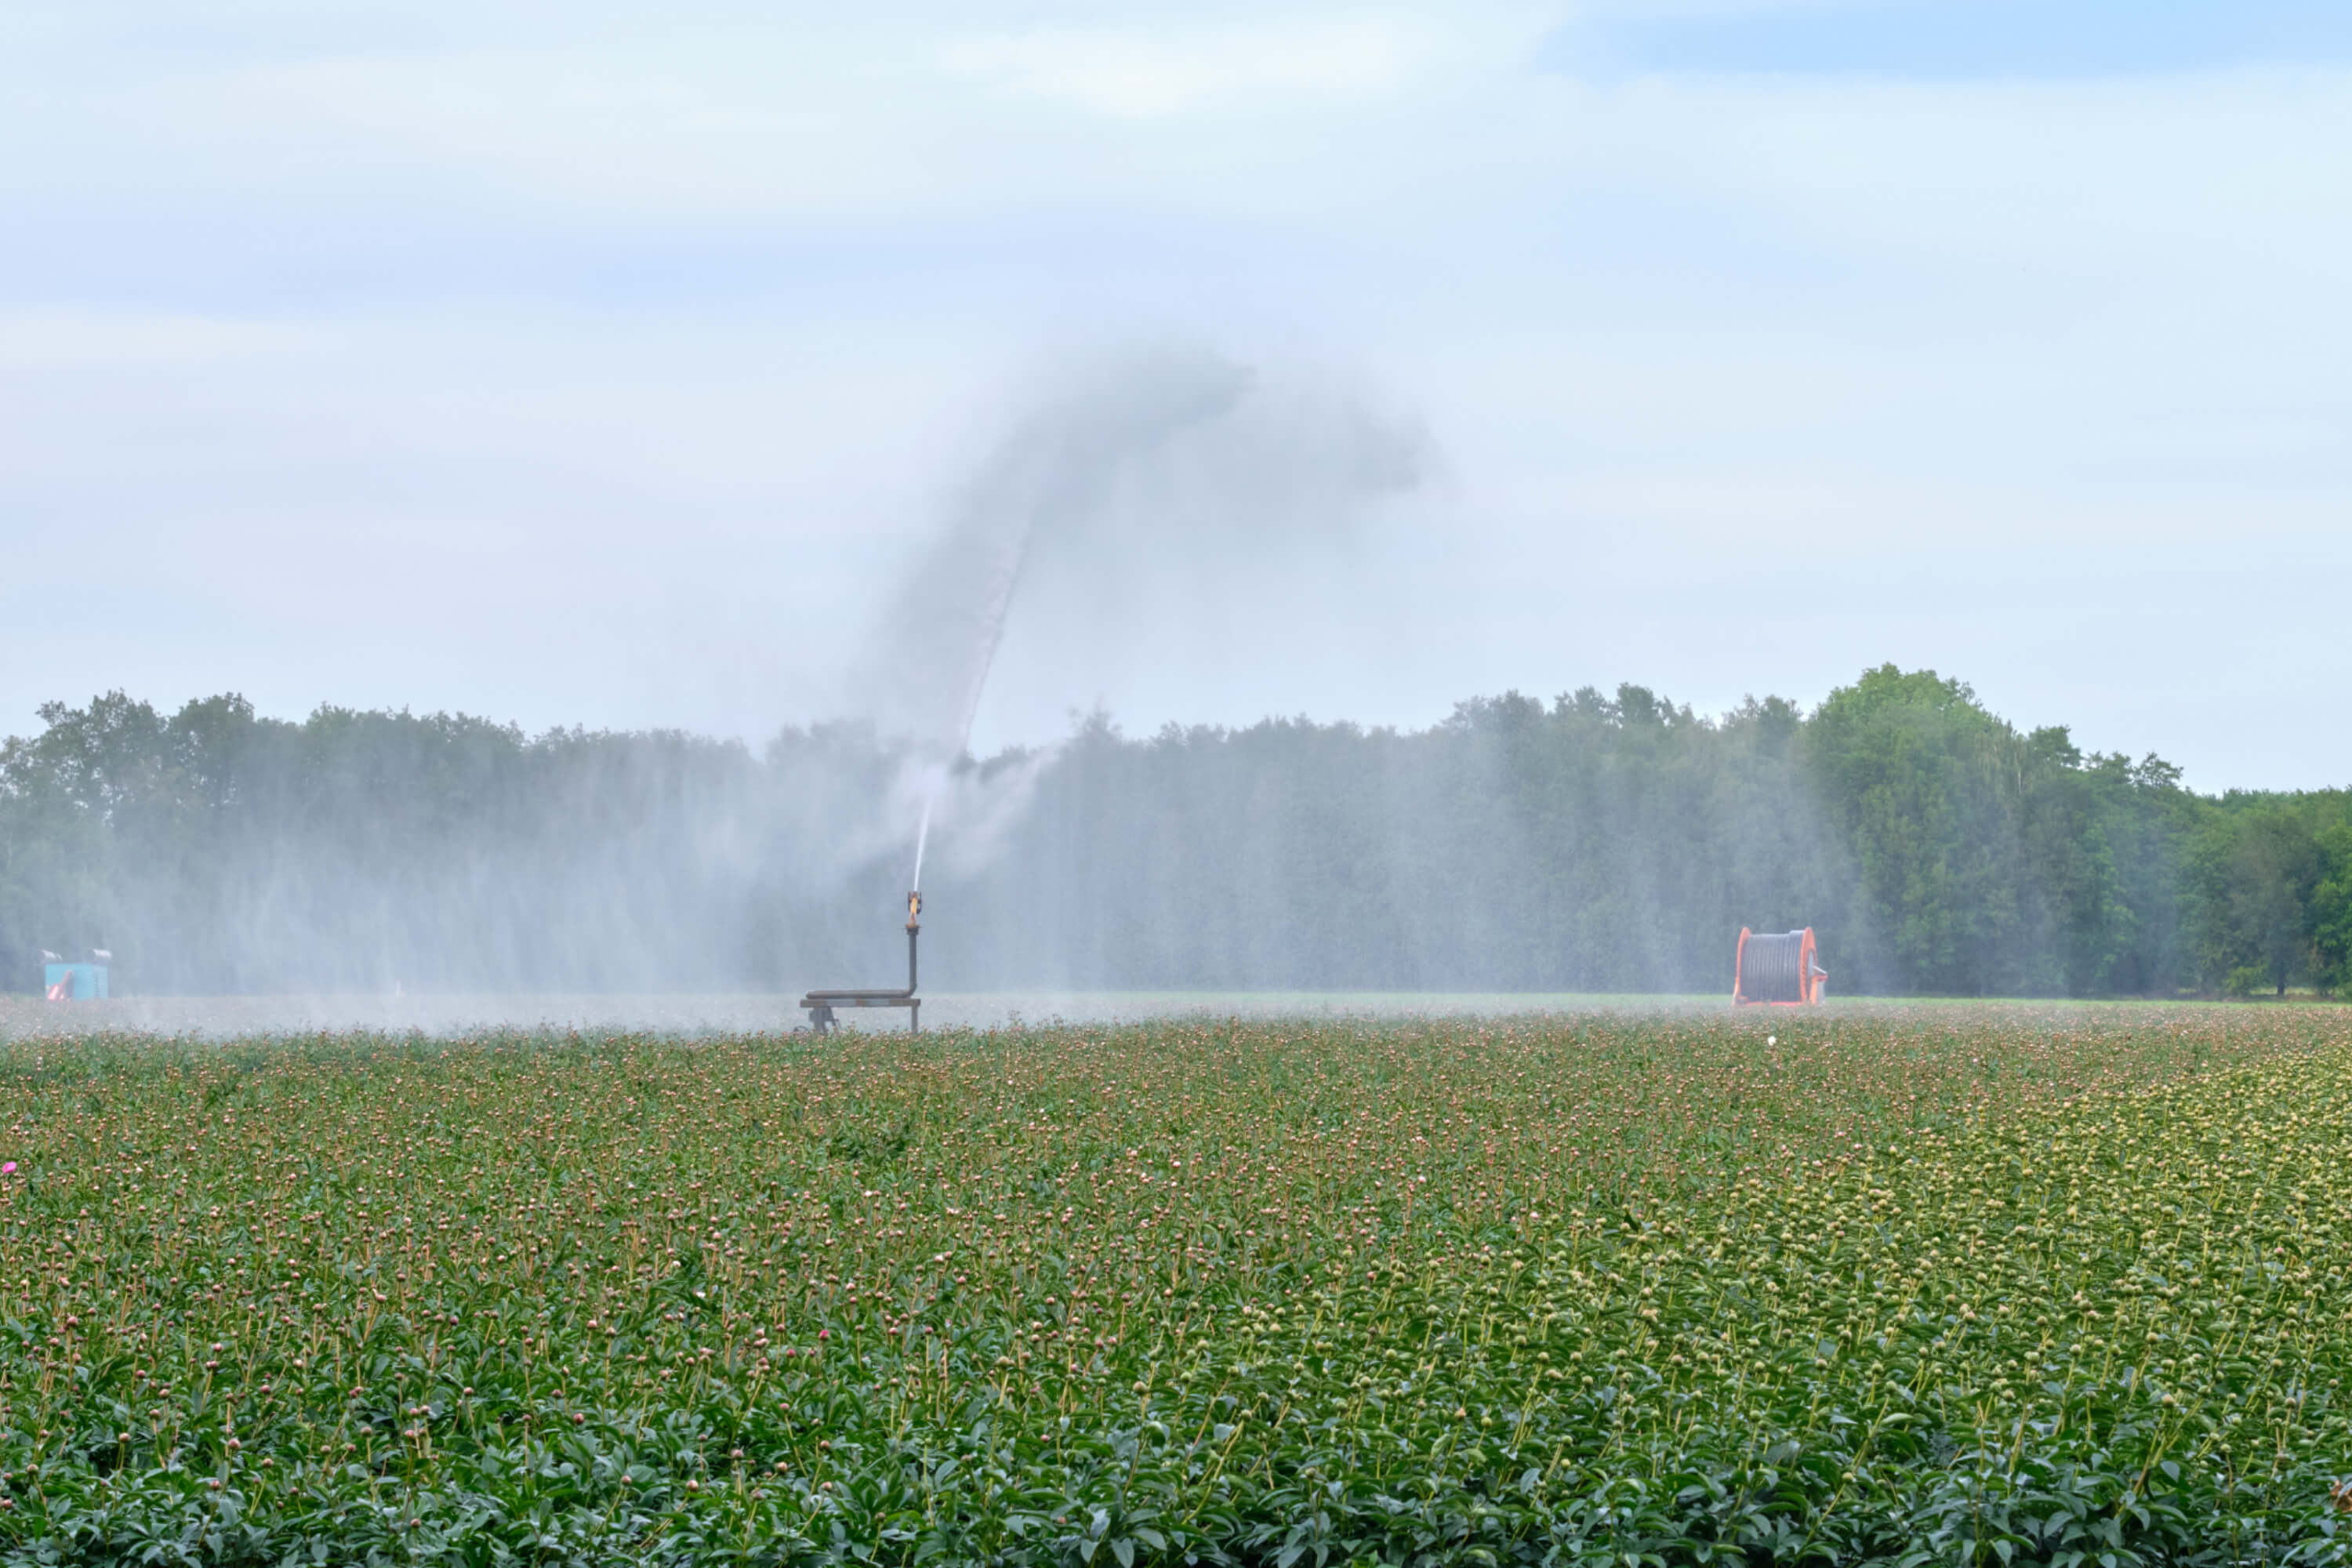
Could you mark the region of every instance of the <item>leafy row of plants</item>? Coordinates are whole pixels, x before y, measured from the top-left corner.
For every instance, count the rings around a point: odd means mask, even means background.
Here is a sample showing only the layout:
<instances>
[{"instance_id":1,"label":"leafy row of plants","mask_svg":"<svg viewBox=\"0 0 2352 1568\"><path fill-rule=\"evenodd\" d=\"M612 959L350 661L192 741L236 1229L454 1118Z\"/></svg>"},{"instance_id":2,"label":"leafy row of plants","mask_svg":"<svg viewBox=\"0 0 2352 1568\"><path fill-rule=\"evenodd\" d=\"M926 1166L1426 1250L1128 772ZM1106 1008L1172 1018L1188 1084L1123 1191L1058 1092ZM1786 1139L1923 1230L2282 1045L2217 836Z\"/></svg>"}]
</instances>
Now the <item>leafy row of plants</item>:
<instances>
[{"instance_id":1,"label":"leafy row of plants","mask_svg":"<svg viewBox=\"0 0 2352 1568\"><path fill-rule=\"evenodd\" d=\"M0 1558L11 1562L398 1562L1584 1563L2336 1563L2347 1557L2352 1426L2341 1384L2352 1354L2352 1015L2121 1007L2043 1014L1918 1010L1749 1020L1665 1016L1408 1025L1188 1025L902 1038L670 1040L538 1035L472 1040L19 1041L0 1047L0 1115L15 1172L0 1184Z\"/></svg>"}]
</instances>

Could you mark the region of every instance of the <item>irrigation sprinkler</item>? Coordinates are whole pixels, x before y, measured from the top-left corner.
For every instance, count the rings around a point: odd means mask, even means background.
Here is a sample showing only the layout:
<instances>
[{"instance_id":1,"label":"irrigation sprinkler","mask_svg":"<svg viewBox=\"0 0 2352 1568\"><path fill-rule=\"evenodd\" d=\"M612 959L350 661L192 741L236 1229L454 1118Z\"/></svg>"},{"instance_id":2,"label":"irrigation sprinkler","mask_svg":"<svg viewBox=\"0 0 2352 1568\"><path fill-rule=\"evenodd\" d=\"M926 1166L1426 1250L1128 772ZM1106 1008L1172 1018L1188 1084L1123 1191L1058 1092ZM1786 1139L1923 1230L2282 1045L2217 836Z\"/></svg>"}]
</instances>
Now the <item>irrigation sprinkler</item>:
<instances>
[{"instance_id":1,"label":"irrigation sprinkler","mask_svg":"<svg viewBox=\"0 0 2352 1568\"><path fill-rule=\"evenodd\" d=\"M916 994L918 981L918 944L921 902L919 890L908 894L907 934L908 967L907 986L902 990L867 989L813 990L802 996L799 1005L808 1011L812 1029L819 1035L829 1034L836 1021L836 1008L906 1008L909 1013L909 1032L919 1032L919 1000Z\"/></svg>"}]
</instances>

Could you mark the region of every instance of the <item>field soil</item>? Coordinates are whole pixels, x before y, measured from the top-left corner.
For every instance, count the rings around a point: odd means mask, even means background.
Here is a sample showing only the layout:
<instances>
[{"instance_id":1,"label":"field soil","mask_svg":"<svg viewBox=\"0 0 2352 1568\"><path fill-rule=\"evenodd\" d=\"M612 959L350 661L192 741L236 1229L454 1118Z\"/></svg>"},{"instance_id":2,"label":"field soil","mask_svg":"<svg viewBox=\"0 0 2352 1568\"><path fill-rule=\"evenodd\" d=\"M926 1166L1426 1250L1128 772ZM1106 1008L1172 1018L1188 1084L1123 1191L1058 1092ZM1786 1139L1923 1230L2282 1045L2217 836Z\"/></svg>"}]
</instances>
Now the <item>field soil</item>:
<instances>
[{"instance_id":1,"label":"field soil","mask_svg":"<svg viewBox=\"0 0 2352 1568\"><path fill-rule=\"evenodd\" d=\"M561 994L412 994L131 997L100 1002L50 1003L37 998L0 996L0 1037L134 1033L229 1037L331 1031L442 1034L585 1029L656 1034L768 1034L806 1029L808 1021L793 993ZM1199 1017L1281 1018L1483 1016L1611 1008L1650 1010L1725 1006L1724 997L1609 996L1562 994L1110 992L923 993L924 1027L992 1029L1060 1024L1089 1025ZM904 1010L843 1011L839 1026L851 1032L887 1033L906 1029Z\"/></svg>"},{"instance_id":2,"label":"field soil","mask_svg":"<svg viewBox=\"0 0 2352 1568\"><path fill-rule=\"evenodd\" d=\"M122 997L104 1002L49 1003L35 997L0 995L0 1038L134 1034L227 1037L345 1031L459 1036L501 1031L541 1033L581 1030L694 1036L793 1033L808 1028L795 993L409 994ZM921 1016L925 1028L982 1030L1232 1018L1258 1022L1528 1017L1548 1015L1729 1013L1727 995L1396 992L1010 992L924 993ZM2143 1002L1939 1001L1935 999L1839 998L1815 1016L1838 1017L1952 1009L2011 1018L2073 1017L2160 1005ZM839 1026L850 1033L887 1034L906 1029L904 1011L844 1012ZM2185 1002L2160 1005L2168 1014L2218 1004ZM1781 1017L1785 1009L1756 1010L1753 1018ZM2277 1005L2266 1002L2225 1004L2237 1007Z\"/></svg>"}]
</instances>

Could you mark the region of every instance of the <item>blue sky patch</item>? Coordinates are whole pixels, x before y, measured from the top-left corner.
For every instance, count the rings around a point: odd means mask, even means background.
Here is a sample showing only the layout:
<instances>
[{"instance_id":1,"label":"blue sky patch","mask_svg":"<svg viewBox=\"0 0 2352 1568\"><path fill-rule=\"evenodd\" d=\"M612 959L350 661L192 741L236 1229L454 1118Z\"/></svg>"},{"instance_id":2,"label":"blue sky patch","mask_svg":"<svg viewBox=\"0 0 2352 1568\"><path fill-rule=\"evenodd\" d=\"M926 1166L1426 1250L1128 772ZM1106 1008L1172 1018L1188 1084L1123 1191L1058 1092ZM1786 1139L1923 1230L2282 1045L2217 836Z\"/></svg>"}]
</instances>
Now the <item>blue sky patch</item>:
<instances>
[{"instance_id":1,"label":"blue sky patch","mask_svg":"<svg viewBox=\"0 0 2352 1568\"><path fill-rule=\"evenodd\" d=\"M2152 0L1882 0L1878 3L1777 9L1726 16L1612 19L1578 27L1561 36L1556 58L1571 68L1798 74L1868 74L1913 79L2081 78L2298 64L2335 64L2352 58L2352 6L2336 0L2243 0L2240 3L2168 4Z\"/></svg>"}]
</instances>

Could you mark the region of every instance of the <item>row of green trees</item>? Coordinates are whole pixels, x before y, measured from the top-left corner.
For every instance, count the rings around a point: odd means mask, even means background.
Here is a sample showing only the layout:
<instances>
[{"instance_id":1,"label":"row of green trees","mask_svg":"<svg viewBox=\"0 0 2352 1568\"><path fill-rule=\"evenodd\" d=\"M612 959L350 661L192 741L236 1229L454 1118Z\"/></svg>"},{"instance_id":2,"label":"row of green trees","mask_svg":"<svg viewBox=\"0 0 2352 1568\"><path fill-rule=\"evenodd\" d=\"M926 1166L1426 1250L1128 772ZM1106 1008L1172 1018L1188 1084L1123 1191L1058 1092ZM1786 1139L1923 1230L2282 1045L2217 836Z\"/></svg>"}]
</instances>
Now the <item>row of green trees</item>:
<instances>
[{"instance_id":1,"label":"row of green trees","mask_svg":"<svg viewBox=\"0 0 2352 1568\"><path fill-rule=\"evenodd\" d=\"M2198 795L2161 760L2083 753L2058 727L2022 733L1982 708L1961 682L1885 667L1807 711L1772 698L1708 719L1639 688L1472 700L1421 732L1286 721L1128 738L1098 716L1056 748L971 764L959 793L984 804L946 828L927 892L926 979L938 987L1721 991L1736 931L1816 927L1838 992L1948 994L2246 994L2352 984L2352 795L2344 791ZM110 948L123 991L709 989L884 982L902 960L892 916L908 873L901 759L854 725L785 731L762 752L676 732L526 734L477 719L323 709L299 723L265 719L235 696L193 702L171 715L117 693L42 709L43 732L0 743L0 960L13 989L33 983L41 952Z\"/></svg>"}]
</instances>

